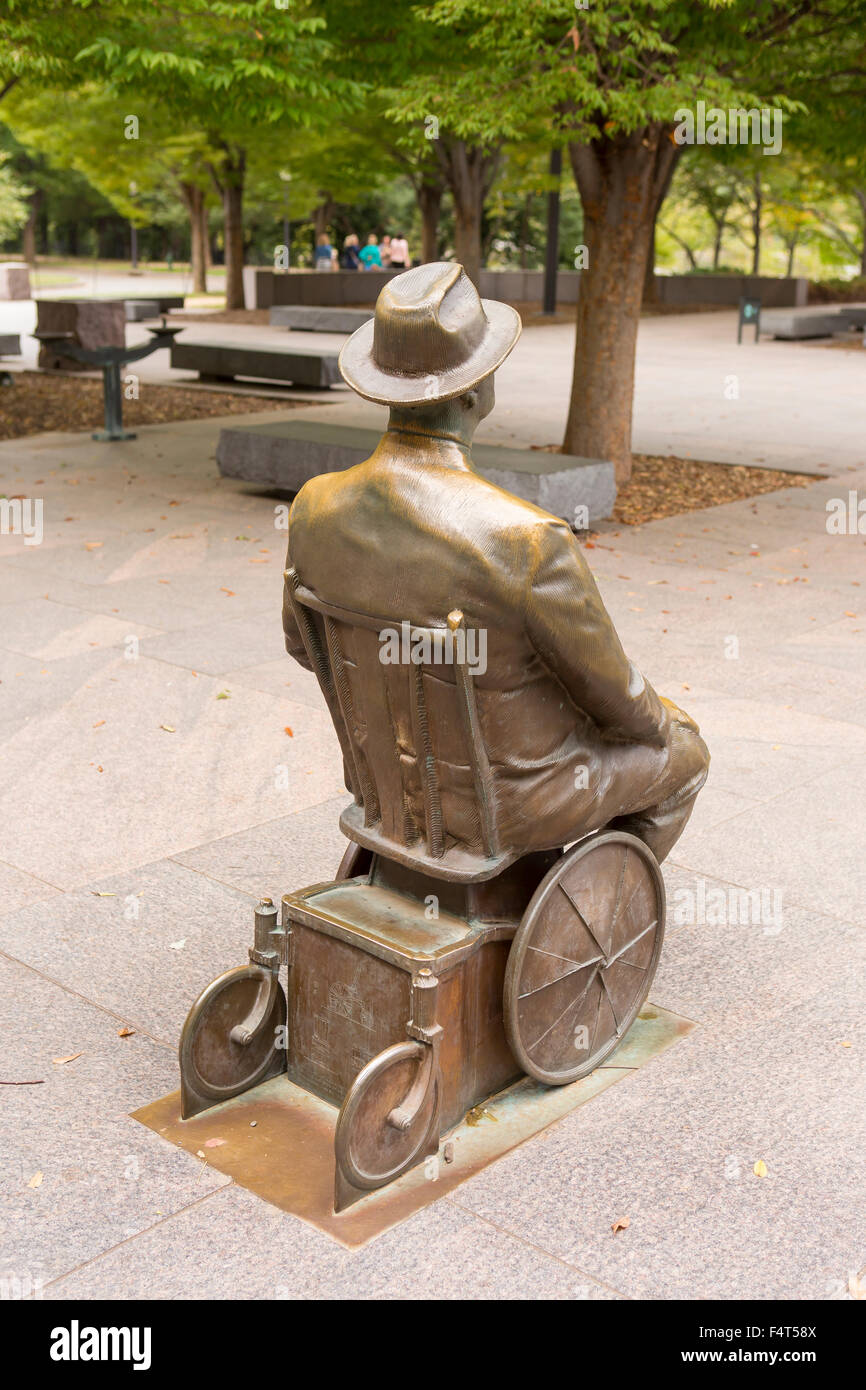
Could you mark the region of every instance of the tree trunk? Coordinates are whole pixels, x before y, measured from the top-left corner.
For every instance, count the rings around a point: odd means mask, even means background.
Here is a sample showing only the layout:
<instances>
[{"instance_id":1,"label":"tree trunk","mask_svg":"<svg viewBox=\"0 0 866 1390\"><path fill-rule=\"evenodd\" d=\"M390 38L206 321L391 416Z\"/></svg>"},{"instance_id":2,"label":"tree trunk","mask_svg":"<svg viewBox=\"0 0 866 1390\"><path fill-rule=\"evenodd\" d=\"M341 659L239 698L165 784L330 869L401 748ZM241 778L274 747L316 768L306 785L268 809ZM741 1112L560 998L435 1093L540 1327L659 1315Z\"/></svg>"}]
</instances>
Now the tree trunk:
<instances>
[{"instance_id":1,"label":"tree trunk","mask_svg":"<svg viewBox=\"0 0 866 1390\"><path fill-rule=\"evenodd\" d=\"M654 218L652 226L646 260L642 296L642 304L654 304L657 299L655 268L656 256L656 224Z\"/></svg>"},{"instance_id":2,"label":"tree trunk","mask_svg":"<svg viewBox=\"0 0 866 1390\"><path fill-rule=\"evenodd\" d=\"M37 252L36 237L37 227L43 196L41 190L36 190L31 195L29 201L29 214L22 233L22 258L29 266L35 266Z\"/></svg>"},{"instance_id":3,"label":"tree trunk","mask_svg":"<svg viewBox=\"0 0 866 1390\"><path fill-rule=\"evenodd\" d=\"M484 203L497 172L500 160L500 145L494 147L468 146L464 140L443 136L433 143L444 179L452 194L455 213L455 257L464 267L469 277L477 287L479 283L482 259L481 229Z\"/></svg>"},{"instance_id":4,"label":"tree trunk","mask_svg":"<svg viewBox=\"0 0 866 1390\"><path fill-rule=\"evenodd\" d=\"M655 270L656 264L656 227L661 208L669 190L678 157L675 152L675 157L671 161L663 182L660 187L652 220L652 226L644 276L642 304L654 304L658 302L658 295Z\"/></svg>"},{"instance_id":5,"label":"tree trunk","mask_svg":"<svg viewBox=\"0 0 866 1390\"><path fill-rule=\"evenodd\" d=\"M226 310L245 309L244 285L242 273L244 260L243 217L243 184L233 182L225 185L223 199L226 280Z\"/></svg>"},{"instance_id":6,"label":"tree trunk","mask_svg":"<svg viewBox=\"0 0 866 1390\"><path fill-rule=\"evenodd\" d=\"M612 461L618 483L625 483L631 475L631 428L636 340L647 262L655 219L680 148L669 139L670 126L655 123L639 131L607 137L602 133L588 144L570 144L569 153L583 208L588 267L580 280L573 382L562 452Z\"/></svg>"},{"instance_id":7,"label":"tree trunk","mask_svg":"<svg viewBox=\"0 0 866 1390\"><path fill-rule=\"evenodd\" d=\"M314 234L317 240L320 235L328 234L328 228L335 209L335 203L329 194L321 194L322 200L313 212Z\"/></svg>"},{"instance_id":8,"label":"tree trunk","mask_svg":"<svg viewBox=\"0 0 866 1390\"><path fill-rule=\"evenodd\" d=\"M797 243L795 238L788 246L788 254L786 274L788 278L793 278L795 254Z\"/></svg>"},{"instance_id":9,"label":"tree trunk","mask_svg":"<svg viewBox=\"0 0 866 1390\"><path fill-rule=\"evenodd\" d=\"M189 218L191 255L192 285L193 293L206 293L207 287L206 277L207 219L207 211L204 191L196 184L181 181L179 186L182 199Z\"/></svg>"},{"instance_id":10,"label":"tree trunk","mask_svg":"<svg viewBox=\"0 0 866 1390\"><path fill-rule=\"evenodd\" d=\"M245 302L243 281L244 247L243 220L243 197L246 156L245 150L214 138L211 142L224 152L219 169L210 163L208 167L222 202L226 278L225 282L226 310L245 309Z\"/></svg>"},{"instance_id":11,"label":"tree trunk","mask_svg":"<svg viewBox=\"0 0 866 1390\"><path fill-rule=\"evenodd\" d=\"M866 279L866 190L854 189L855 196L860 206L862 217L862 232L860 262L860 279Z\"/></svg>"},{"instance_id":12,"label":"tree trunk","mask_svg":"<svg viewBox=\"0 0 866 1390\"><path fill-rule=\"evenodd\" d=\"M717 271L719 266L721 255L722 241L725 224L724 220L716 223L716 229L714 241L713 256L713 270Z\"/></svg>"},{"instance_id":13,"label":"tree trunk","mask_svg":"<svg viewBox=\"0 0 866 1390\"><path fill-rule=\"evenodd\" d=\"M438 227L444 187L441 182L425 180L416 187L416 196L421 217L422 237L421 260L426 263L438 260Z\"/></svg>"},{"instance_id":14,"label":"tree trunk","mask_svg":"<svg viewBox=\"0 0 866 1390\"><path fill-rule=\"evenodd\" d=\"M760 172L756 172L754 180L754 203L752 214L753 247L752 270L752 275L758 276L760 272L761 232L762 210L762 189Z\"/></svg>"}]
</instances>

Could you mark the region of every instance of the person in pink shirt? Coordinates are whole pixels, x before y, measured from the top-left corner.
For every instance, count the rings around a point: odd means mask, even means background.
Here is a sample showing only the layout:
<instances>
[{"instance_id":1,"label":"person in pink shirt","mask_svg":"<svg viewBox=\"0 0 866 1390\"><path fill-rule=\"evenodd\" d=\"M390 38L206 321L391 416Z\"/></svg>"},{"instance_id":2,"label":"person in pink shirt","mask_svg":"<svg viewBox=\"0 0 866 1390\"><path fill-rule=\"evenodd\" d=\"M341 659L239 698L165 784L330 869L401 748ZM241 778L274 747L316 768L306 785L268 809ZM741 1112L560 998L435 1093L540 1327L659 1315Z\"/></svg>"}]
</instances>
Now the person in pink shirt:
<instances>
[{"instance_id":1,"label":"person in pink shirt","mask_svg":"<svg viewBox=\"0 0 866 1390\"><path fill-rule=\"evenodd\" d=\"M410 264L408 243L401 233L391 239L390 244L390 268L401 269L408 268Z\"/></svg>"}]
</instances>

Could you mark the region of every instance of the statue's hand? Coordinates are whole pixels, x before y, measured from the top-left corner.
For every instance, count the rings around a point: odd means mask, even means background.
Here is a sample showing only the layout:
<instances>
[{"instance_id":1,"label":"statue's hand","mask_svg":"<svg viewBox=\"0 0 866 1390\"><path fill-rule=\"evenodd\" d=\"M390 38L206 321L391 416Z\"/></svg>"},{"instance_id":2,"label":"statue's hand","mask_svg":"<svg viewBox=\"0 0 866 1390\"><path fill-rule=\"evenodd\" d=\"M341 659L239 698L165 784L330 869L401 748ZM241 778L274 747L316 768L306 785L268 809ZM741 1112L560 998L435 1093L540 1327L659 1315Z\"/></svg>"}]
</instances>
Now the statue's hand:
<instances>
[{"instance_id":1,"label":"statue's hand","mask_svg":"<svg viewBox=\"0 0 866 1390\"><path fill-rule=\"evenodd\" d=\"M662 703L669 712L672 720L687 727L696 733L700 733L699 727L695 720L678 706L675 702L663 696L660 697Z\"/></svg>"}]
</instances>

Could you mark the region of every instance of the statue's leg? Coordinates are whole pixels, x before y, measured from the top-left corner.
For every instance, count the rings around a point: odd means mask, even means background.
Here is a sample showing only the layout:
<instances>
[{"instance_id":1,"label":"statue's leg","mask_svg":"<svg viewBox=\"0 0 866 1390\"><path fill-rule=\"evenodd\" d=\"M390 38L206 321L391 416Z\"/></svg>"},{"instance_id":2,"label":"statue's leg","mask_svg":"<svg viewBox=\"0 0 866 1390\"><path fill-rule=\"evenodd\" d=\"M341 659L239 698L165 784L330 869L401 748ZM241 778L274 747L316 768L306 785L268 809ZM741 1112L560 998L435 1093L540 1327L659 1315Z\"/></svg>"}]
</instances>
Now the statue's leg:
<instances>
[{"instance_id":1,"label":"statue's leg","mask_svg":"<svg viewBox=\"0 0 866 1390\"><path fill-rule=\"evenodd\" d=\"M709 768L709 754L703 739L686 725L675 723L672 727L669 762L665 775L655 790L658 799L652 804L637 811L618 816L610 822L608 828L626 831L635 835L646 843L660 863L668 855L684 830L692 811L696 797L706 781Z\"/></svg>"}]
</instances>

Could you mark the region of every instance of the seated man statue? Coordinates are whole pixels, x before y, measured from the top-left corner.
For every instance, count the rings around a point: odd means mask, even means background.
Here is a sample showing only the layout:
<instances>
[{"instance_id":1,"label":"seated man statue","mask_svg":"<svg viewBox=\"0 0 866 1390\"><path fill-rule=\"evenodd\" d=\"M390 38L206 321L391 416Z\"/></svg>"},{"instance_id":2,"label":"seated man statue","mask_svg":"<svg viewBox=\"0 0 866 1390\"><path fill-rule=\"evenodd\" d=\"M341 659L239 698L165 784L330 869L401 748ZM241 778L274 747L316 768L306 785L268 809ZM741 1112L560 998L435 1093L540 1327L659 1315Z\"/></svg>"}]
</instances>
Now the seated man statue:
<instances>
[{"instance_id":1,"label":"seated man statue","mask_svg":"<svg viewBox=\"0 0 866 1390\"><path fill-rule=\"evenodd\" d=\"M290 587L294 581L335 609L396 627L445 628L449 614L458 609L468 631L487 639L472 678L479 730L489 764L500 844L514 855L560 847L604 827L631 831L662 860L682 833L708 770L708 752L691 718L657 694L626 656L574 534L564 521L490 483L473 470L470 450L474 431L494 406L493 374L514 347L522 327L517 312L505 304L480 299L461 265L431 262L393 278L379 296L374 317L348 340L339 359L343 378L361 397L390 406L389 426L371 457L355 467L310 479L297 495L290 517L284 623L287 651L309 670L311 664ZM396 755L366 821L374 820L383 797L403 803L389 821L392 836L408 846L424 837L424 811L419 763L433 755L446 845L477 850L479 820L476 791L455 736L455 674L446 667L424 668L430 744L424 750L410 708L410 672L360 670L349 654L339 673L363 711L349 731L377 781L376 747L365 720L387 723Z\"/></svg>"}]
</instances>

